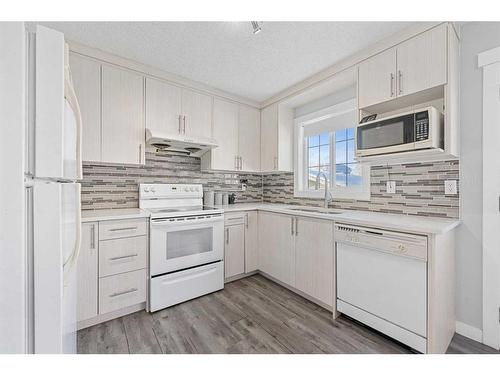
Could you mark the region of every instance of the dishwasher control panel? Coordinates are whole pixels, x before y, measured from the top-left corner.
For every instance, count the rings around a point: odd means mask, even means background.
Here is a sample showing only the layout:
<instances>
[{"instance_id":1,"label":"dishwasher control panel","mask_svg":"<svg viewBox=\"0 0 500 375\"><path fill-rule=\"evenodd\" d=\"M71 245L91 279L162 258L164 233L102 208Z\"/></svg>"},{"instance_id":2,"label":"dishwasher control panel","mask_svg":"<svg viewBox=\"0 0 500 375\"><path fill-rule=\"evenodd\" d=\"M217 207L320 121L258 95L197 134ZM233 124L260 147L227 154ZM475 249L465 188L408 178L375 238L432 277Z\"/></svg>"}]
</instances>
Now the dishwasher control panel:
<instances>
[{"instance_id":1,"label":"dishwasher control panel","mask_svg":"<svg viewBox=\"0 0 500 375\"><path fill-rule=\"evenodd\" d=\"M354 246L364 247L375 250L409 257L426 261L427 259L427 238L426 236L383 230L375 228L352 226L352 225L337 223L335 226L335 232L334 234L335 242L345 243Z\"/></svg>"}]
</instances>

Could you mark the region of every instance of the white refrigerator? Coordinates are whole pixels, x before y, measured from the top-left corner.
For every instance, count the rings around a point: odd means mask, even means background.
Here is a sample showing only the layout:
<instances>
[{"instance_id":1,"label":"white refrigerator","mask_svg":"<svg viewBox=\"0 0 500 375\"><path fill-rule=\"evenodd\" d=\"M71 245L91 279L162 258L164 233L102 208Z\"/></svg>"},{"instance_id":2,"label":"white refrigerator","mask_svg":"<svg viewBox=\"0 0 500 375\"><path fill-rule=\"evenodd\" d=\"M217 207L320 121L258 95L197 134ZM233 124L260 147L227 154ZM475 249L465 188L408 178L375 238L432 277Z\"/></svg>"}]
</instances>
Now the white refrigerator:
<instances>
[{"instance_id":1,"label":"white refrigerator","mask_svg":"<svg viewBox=\"0 0 500 375\"><path fill-rule=\"evenodd\" d=\"M35 353L76 353L76 267L80 246L81 211L80 202L80 186L78 182L82 177L81 152L81 114L72 84L67 51L63 33L37 25L34 30L27 31L28 58L27 123L25 147L26 235L26 250L28 261L28 314L27 318L29 351Z\"/></svg>"}]
</instances>

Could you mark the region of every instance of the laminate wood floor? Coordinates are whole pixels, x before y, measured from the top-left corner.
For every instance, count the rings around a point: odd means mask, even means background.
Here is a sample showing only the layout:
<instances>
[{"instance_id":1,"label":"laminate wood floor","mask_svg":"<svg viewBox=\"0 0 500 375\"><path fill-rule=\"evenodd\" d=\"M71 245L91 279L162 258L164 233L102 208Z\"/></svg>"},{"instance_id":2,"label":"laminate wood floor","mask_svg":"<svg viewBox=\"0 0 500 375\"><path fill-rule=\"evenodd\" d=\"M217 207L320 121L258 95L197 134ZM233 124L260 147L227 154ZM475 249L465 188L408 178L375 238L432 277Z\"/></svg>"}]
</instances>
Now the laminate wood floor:
<instances>
[{"instance_id":1,"label":"laminate wood floor","mask_svg":"<svg viewBox=\"0 0 500 375\"><path fill-rule=\"evenodd\" d=\"M214 293L171 307L152 314L142 311L78 331L78 353L84 353L332 353L411 353L410 349L375 331L343 316L334 321L330 312L314 304L260 275L256 275L224 285L224 290ZM499 353L490 348L456 334L447 353Z\"/></svg>"}]
</instances>

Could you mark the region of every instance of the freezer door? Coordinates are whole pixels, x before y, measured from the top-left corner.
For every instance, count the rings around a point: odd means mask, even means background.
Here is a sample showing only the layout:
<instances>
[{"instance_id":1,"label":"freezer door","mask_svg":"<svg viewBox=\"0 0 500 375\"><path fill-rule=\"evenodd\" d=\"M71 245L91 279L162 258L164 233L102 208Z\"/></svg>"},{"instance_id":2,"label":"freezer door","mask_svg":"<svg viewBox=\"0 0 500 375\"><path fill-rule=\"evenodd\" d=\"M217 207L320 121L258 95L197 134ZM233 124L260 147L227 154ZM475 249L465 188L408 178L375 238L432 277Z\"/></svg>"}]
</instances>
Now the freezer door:
<instances>
[{"instance_id":1,"label":"freezer door","mask_svg":"<svg viewBox=\"0 0 500 375\"><path fill-rule=\"evenodd\" d=\"M43 183L39 182L33 185L33 249L34 279L34 323L35 353L55 353L74 352L75 348L76 314L76 297L75 292L76 270L74 266L78 256L80 240L80 184Z\"/></svg>"},{"instance_id":2,"label":"freezer door","mask_svg":"<svg viewBox=\"0 0 500 375\"><path fill-rule=\"evenodd\" d=\"M79 105L72 84L67 47L65 46L64 35L57 31L37 25L36 33L35 60L35 154L35 177L62 180L75 180L81 178L81 117Z\"/></svg>"}]
</instances>

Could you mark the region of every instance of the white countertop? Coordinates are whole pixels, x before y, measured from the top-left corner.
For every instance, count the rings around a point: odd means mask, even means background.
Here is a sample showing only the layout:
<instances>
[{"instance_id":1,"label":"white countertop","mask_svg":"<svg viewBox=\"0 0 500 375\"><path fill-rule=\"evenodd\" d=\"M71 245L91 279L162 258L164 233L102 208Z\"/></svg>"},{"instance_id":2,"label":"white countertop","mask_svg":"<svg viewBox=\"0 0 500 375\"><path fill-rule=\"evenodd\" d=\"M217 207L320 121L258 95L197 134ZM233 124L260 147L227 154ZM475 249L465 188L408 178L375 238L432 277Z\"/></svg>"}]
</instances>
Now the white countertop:
<instances>
[{"instance_id":1,"label":"white countertop","mask_svg":"<svg viewBox=\"0 0 500 375\"><path fill-rule=\"evenodd\" d=\"M339 210L333 209L329 211L340 211L340 214L329 214L314 212L297 211L296 208L319 208L304 206L279 204L263 203L255 202L257 203L239 203L231 205L214 206L223 209L225 213L244 211L259 210L308 217L331 220L336 222L373 227L383 229L401 231L422 234L441 234L453 229L460 224L460 220L454 219L384 213L353 210ZM149 212L136 208L120 209L82 210L82 222L143 218L149 217Z\"/></svg>"},{"instance_id":2,"label":"white countertop","mask_svg":"<svg viewBox=\"0 0 500 375\"><path fill-rule=\"evenodd\" d=\"M111 220L129 219L140 218L146 218L150 216L148 212L138 208L123 208L121 209L109 209L87 210L82 210L82 222L102 221Z\"/></svg>"},{"instance_id":3,"label":"white countertop","mask_svg":"<svg viewBox=\"0 0 500 375\"><path fill-rule=\"evenodd\" d=\"M422 234L442 234L455 228L460 224L460 220L456 219L452 219L431 217L394 214L353 210L343 210L331 209L331 211L341 211L341 214L330 214L298 211L292 209L303 208L319 208L317 207L263 203L241 203L232 205L216 206L218 208L222 208L226 212L233 212L255 210L267 211L309 217L331 220L337 222L374 227L382 229L401 231Z\"/></svg>"}]
</instances>

